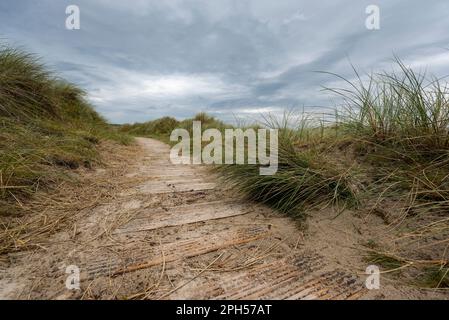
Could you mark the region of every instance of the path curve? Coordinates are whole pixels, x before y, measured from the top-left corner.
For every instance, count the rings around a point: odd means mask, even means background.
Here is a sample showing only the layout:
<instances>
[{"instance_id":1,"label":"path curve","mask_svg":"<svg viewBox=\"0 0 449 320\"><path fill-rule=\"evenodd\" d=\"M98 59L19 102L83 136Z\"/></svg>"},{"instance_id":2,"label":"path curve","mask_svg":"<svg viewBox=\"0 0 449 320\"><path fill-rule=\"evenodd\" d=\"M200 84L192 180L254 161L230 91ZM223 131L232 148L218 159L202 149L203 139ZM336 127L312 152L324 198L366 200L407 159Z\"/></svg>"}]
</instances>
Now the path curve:
<instances>
[{"instance_id":1,"label":"path curve","mask_svg":"<svg viewBox=\"0 0 449 320\"><path fill-rule=\"evenodd\" d=\"M119 195L108 203L97 207L77 228L77 241L60 241L48 250L53 253L53 260L37 254L33 259L42 265L40 270L35 271L34 289L29 294L30 298L155 299L357 299L365 295L364 282L355 272L330 264L320 253L304 247L304 240L294 221L279 214L266 207L242 199L226 187L205 166L174 165L169 162L169 146L159 141L145 138L136 138L144 150L144 156L123 178L123 188ZM69 291L64 286L67 276L61 266L76 265L81 273L81 290ZM62 239L64 235L55 235L56 239Z\"/></svg>"}]
</instances>

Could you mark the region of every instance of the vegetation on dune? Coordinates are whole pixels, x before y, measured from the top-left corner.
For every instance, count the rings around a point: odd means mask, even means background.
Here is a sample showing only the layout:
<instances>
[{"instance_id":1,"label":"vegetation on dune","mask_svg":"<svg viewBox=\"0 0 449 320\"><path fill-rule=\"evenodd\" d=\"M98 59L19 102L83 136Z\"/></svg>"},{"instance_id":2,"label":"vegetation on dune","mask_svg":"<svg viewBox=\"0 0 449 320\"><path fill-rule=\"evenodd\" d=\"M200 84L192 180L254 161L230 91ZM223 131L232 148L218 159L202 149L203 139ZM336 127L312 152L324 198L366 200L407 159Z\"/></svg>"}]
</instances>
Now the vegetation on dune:
<instances>
[{"instance_id":1,"label":"vegetation on dune","mask_svg":"<svg viewBox=\"0 0 449 320\"><path fill-rule=\"evenodd\" d=\"M369 183L365 196L366 200L373 200L369 205L369 212L382 211L389 224L396 227L399 233L393 244L388 248L370 250L368 259L390 269L398 269L405 272L409 269L414 269L415 277L423 284L433 287L446 287L449 279L449 262L445 255L449 234L449 91L446 83L440 79L430 78L424 74L420 74L405 66L400 60L396 59L398 71L369 76L367 81L363 81L356 71L357 80L353 82L344 79L352 89L348 90L329 89L342 97L345 102L344 109L338 119L339 130L351 143L354 161L360 162Z\"/></svg>"},{"instance_id":2,"label":"vegetation on dune","mask_svg":"<svg viewBox=\"0 0 449 320\"><path fill-rule=\"evenodd\" d=\"M337 90L333 91L343 96L347 104L339 124L341 130L351 138L357 146L356 156L363 158L371 166L371 175L384 184L390 184L390 195L396 190L407 191L408 204L407 213L417 212L416 204L420 207L418 211L424 212L426 208L442 214L449 212L449 98L447 85L436 79L428 80L426 76L418 74L404 65L401 61L397 60L401 72L370 77L367 86L359 78L359 85L349 82L354 89L352 92Z\"/></svg>"},{"instance_id":3,"label":"vegetation on dune","mask_svg":"<svg viewBox=\"0 0 449 320\"><path fill-rule=\"evenodd\" d=\"M165 117L143 123L125 124L120 127L121 132L135 136L148 137L158 139L172 145L174 141L170 141L170 134L175 129L186 129L191 135L192 131L193 121L201 121L203 131L212 128L223 130L226 128L230 128L232 126L227 125L221 121L203 112L201 112L191 118L179 121L171 117Z\"/></svg>"},{"instance_id":4,"label":"vegetation on dune","mask_svg":"<svg viewBox=\"0 0 449 320\"><path fill-rule=\"evenodd\" d=\"M22 201L40 188L50 186L64 177L64 169L68 168L89 167L100 160L95 146L104 138L126 143L131 141L129 137L112 129L101 116L97 114L84 98L85 93L79 88L56 77L43 66L37 57L22 51L3 46L0 51L0 215L16 213Z\"/></svg>"},{"instance_id":5,"label":"vegetation on dune","mask_svg":"<svg viewBox=\"0 0 449 320\"><path fill-rule=\"evenodd\" d=\"M400 73L385 73L369 76L369 80L365 82L358 76L358 82L345 81L351 86L352 90L329 89L345 98L345 111L341 116L340 122L344 129L356 136L361 136L372 142L382 146L394 148L398 153L403 154L408 161L431 161L440 156L446 156L449 149L449 101L447 84L438 79L428 79L425 74L418 74L397 59Z\"/></svg>"},{"instance_id":6,"label":"vegetation on dune","mask_svg":"<svg viewBox=\"0 0 449 320\"><path fill-rule=\"evenodd\" d=\"M179 122L175 118L169 117L164 117L159 119L142 123L126 124L120 127L120 131L136 136L150 136L154 137L161 136L169 136L172 130L173 130L179 126Z\"/></svg>"},{"instance_id":7,"label":"vegetation on dune","mask_svg":"<svg viewBox=\"0 0 449 320\"><path fill-rule=\"evenodd\" d=\"M330 205L339 204L343 206L352 206L357 204L357 186L351 183L350 172L346 169L341 170L333 166L331 160L326 154L326 143L328 130L324 131L319 128L309 128L307 119L302 117L298 118L293 113L286 113L280 120L273 116L265 116L263 122L260 126L277 129L279 133L278 144L278 169L275 175L259 175L259 165L221 165L216 168L226 180L246 194L250 199L262 202L288 215L298 218L304 218L307 211L314 208L323 208Z\"/></svg>"}]
</instances>

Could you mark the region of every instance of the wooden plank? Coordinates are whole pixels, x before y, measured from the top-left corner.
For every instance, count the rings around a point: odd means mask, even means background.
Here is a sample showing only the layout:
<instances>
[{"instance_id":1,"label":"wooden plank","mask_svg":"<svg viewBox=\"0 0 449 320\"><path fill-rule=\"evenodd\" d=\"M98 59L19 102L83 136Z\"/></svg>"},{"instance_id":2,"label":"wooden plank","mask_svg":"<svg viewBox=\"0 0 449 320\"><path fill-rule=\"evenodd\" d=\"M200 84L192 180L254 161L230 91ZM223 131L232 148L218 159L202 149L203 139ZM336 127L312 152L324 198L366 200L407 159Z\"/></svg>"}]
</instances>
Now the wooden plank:
<instances>
[{"instance_id":1,"label":"wooden plank","mask_svg":"<svg viewBox=\"0 0 449 320\"><path fill-rule=\"evenodd\" d=\"M100 276L110 275L111 276L122 274L158 265L164 262L167 263L208 253L232 246L247 243L270 236L269 225L242 227L241 228L222 231L217 233L194 238L177 241L149 248L136 247L136 250L126 251L123 256L112 256L96 260L84 265L90 279Z\"/></svg>"},{"instance_id":2,"label":"wooden plank","mask_svg":"<svg viewBox=\"0 0 449 320\"><path fill-rule=\"evenodd\" d=\"M114 231L114 234L128 233L132 232L147 231L167 227L177 226L212 220L227 218L246 214L254 212L254 206L236 204L232 205L226 204L204 204L200 207L197 205L190 205L179 207L167 208L167 211L157 211L153 213L148 213L133 220L124 226Z\"/></svg>"}]
</instances>

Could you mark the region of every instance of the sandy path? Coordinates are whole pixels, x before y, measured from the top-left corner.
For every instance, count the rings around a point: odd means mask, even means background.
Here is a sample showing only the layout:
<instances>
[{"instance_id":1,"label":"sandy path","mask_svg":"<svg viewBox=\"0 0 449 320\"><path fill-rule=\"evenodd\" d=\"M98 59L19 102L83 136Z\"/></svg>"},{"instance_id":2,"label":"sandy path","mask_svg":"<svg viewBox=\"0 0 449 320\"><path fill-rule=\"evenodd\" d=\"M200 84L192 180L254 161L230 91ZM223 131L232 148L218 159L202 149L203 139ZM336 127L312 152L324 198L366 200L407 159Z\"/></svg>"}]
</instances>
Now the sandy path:
<instances>
[{"instance_id":1,"label":"sandy path","mask_svg":"<svg viewBox=\"0 0 449 320\"><path fill-rule=\"evenodd\" d=\"M156 140L139 138L138 142L146 152L123 178L123 189L117 197L87 213L87 218L77 222L76 232L59 232L50 239L45 249L11 255L11 265L0 272L0 298L99 299L133 298L159 299L353 299L362 297L368 292L364 287L364 278L353 266L340 264L332 256L332 248L309 245L293 221L278 214L263 206L245 201L220 184L205 167L173 165L169 160L169 146ZM69 290L64 286L67 276L65 272L68 265L76 265L81 271L81 290ZM327 248L331 253L323 255Z\"/></svg>"}]
</instances>

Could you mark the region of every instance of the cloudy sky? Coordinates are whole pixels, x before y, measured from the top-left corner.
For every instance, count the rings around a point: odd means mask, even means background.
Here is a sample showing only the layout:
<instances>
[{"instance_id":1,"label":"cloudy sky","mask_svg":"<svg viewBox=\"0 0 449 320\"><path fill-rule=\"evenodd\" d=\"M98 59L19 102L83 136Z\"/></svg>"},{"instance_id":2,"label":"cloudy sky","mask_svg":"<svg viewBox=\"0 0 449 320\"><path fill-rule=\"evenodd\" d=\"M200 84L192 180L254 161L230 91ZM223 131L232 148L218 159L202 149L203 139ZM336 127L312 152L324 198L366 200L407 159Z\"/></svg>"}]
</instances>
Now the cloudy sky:
<instances>
[{"instance_id":1,"label":"cloudy sky","mask_svg":"<svg viewBox=\"0 0 449 320\"><path fill-rule=\"evenodd\" d=\"M302 1L298 0L135 0L131 1L111 0L0 0L0 38L15 46L21 46L43 57L43 61L65 78L80 85L88 92L90 100L103 115L115 123L143 121L169 115L182 119L204 110L226 120L234 116L251 116L261 112L280 112L284 109L301 108L322 112L336 103L335 99L321 91L322 87L339 85L335 77L315 71L333 72L352 78L351 63L364 73L391 68L393 53L402 58L408 65L441 76L449 75L449 1L395 0L374 1L354 0ZM72 3L78 5L81 11L81 30L67 30L65 8ZM380 30L368 30L365 25L367 5L376 4L380 9Z\"/></svg>"}]
</instances>

